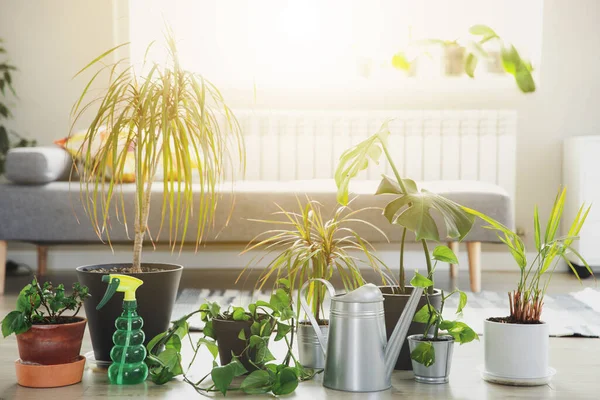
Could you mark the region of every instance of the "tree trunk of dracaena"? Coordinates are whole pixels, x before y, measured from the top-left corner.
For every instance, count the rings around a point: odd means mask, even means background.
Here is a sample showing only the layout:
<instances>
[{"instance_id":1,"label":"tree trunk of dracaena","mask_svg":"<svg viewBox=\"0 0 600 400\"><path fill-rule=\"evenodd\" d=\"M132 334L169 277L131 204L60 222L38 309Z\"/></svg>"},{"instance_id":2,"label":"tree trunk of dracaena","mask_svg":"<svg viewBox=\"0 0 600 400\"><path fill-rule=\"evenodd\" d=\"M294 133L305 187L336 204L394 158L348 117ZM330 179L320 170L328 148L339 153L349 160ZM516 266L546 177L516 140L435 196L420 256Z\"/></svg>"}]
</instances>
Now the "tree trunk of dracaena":
<instances>
[{"instance_id":1,"label":"tree trunk of dracaena","mask_svg":"<svg viewBox=\"0 0 600 400\"><path fill-rule=\"evenodd\" d=\"M151 187L147 187L142 198L143 203L141 207L138 204L138 195L135 196L135 205L136 215L134 227L135 232L133 252L133 256L132 273L142 273L141 264L141 260L144 237L147 229L147 224L150 208ZM146 186L141 185L141 189Z\"/></svg>"}]
</instances>

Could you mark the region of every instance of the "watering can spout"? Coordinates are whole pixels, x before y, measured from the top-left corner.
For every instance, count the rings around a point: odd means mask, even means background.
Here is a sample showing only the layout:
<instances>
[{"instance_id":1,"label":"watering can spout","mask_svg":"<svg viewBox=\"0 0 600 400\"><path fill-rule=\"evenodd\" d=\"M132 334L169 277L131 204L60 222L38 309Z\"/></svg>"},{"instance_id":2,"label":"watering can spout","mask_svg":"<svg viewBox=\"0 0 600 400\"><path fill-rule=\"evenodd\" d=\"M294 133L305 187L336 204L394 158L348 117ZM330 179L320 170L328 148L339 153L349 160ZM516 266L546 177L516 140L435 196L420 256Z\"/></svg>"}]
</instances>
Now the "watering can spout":
<instances>
[{"instance_id":1,"label":"watering can spout","mask_svg":"<svg viewBox=\"0 0 600 400\"><path fill-rule=\"evenodd\" d=\"M422 294L424 289L419 287L414 287L408 301L392 334L385 349L385 356L384 358L385 370L390 378L393 371L403 344L406 338L407 333Z\"/></svg>"}]
</instances>

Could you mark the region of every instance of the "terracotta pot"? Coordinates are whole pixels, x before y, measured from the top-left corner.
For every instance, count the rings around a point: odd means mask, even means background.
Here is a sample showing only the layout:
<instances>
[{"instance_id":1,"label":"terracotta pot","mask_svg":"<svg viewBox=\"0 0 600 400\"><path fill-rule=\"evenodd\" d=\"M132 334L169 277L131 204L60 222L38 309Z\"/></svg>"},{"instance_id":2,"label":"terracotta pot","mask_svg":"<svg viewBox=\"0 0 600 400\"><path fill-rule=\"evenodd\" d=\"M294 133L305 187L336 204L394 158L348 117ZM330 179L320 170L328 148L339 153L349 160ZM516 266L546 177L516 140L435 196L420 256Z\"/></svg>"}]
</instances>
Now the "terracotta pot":
<instances>
[{"instance_id":1,"label":"terracotta pot","mask_svg":"<svg viewBox=\"0 0 600 400\"><path fill-rule=\"evenodd\" d=\"M213 327L219 351L220 362L222 366L230 363L232 359L232 354L239 355L239 359L244 366L249 371L253 371L257 369L249 362L249 358L255 354L249 354L245 350L248 344L247 340L241 340L238 336L241 330L244 330L246 338L250 338L251 334L251 326L253 321L240 321L213 319Z\"/></svg>"},{"instance_id":2,"label":"terracotta pot","mask_svg":"<svg viewBox=\"0 0 600 400\"><path fill-rule=\"evenodd\" d=\"M78 322L41 325L33 325L27 332L17 335L17 341L20 358L23 362L35 363L45 365L62 364L71 363L79 358L83 336L87 320L80 317L74 317Z\"/></svg>"},{"instance_id":3,"label":"terracotta pot","mask_svg":"<svg viewBox=\"0 0 600 400\"><path fill-rule=\"evenodd\" d=\"M387 339L389 339L407 303L413 288L410 286L406 286L406 294L392 294L397 287L384 286L378 288L382 291L384 298L384 311ZM395 367L396 370L412 370L412 361L410 357L410 349L407 341L404 342ZM408 331L407 336L419 334L423 334L426 326L422 323L412 322ZM435 288L434 294L429 296L430 302L435 309L439 310L441 306L441 291ZM427 303L424 294L418 302L417 311Z\"/></svg>"},{"instance_id":4,"label":"terracotta pot","mask_svg":"<svg viewBox=\"0 0 600 400\"><path fill-rule=\"evenodd\" d=\"M152 268L158 271L130 274L126 274L141 279L144 283L136 290L137 304L137 312L144 320L145 345L157 335L167 330L170 326L171 314L176 298L183 267L179 265L154 263L142 263L142 268ZM95 360L111 363L110 352L113 346L112 336L115 331L114 322L122 314L123 295L114 295L101 310L96 310L96 307L103 297L108 285L101 280L104 273L91 272L92 270L102 268L106 269L132 267L128 264L108 264L78 267L76 270L78 279L81 284L87 286L92 296L84 302L86 315L89 320L89 328L94 352Z\"/></svg>"},{"instance_id":5,"label":"terracotta pot","mask_svg":"<svg viewBox=\"0 0 600 400\"><path fill-rule=\"evenodd\" d=\"M64 364L46 365L24 364L19 360L15 361L15 366L18 385L35 388L48 388L65 386L75 384L81 381L84 369L86 359L82 356L78 356L77 360L73 362Z\"/></svg>"}]
</instances>

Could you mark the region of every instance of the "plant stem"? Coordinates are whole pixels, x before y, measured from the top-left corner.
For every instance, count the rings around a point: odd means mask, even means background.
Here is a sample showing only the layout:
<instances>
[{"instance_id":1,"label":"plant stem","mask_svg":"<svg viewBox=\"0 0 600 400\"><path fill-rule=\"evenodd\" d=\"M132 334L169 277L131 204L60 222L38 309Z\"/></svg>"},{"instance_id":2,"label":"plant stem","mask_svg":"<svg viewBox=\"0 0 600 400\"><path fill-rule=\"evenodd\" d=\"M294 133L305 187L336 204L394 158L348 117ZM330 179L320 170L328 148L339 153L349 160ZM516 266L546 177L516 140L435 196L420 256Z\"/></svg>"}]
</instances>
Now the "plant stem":
<instances>
[{"instance_id":1,"label":"plant stem","mask_svg":"<svg viewBox=\"0 0 600 400\"><path fill-rule=\"evenodd\" d=\"M399 281L400 293L403 294L405 293L405 279L404 256L404 251L405 241L407 230L406 226L405 228L404 226L401 240L400 253L400 260Z\"/></svg>"},{"instance_id":2,"label":"plant stem","mask_svg":"<svg viewBox=\"0 0 600 400\"><path fill-rule=\"evenodd\" d=\"M427 271L429 279L433 282L434 282L433 271L430 255L427 243L425 239L420 240L422 243L427 265ZM433 294L434 285L431 285L428 289L428 294Z\"/></svg>"},{"instance_id":3,"label":"plant stem","mask_svg":"<svg viewBox=\"0 0 600 400\"><path fill-rule=\"evenodd\" d=\"M386 157L399 184L403 192L403 193L407 193L407 191L403 181L399 173L385 144L381 141L380 142L385 153Z\"/></svg>"},{"instance_id":4,"label":"plant stem","mask_svg":"<svg viewBox=\"0 0 600 400\"><path fill-rule=\"evenodd\" d=\"M147 229L147 224L150 208L150 203L151 189L146 189L142 202L141 208L139 203L138 196L135 196L136 200L136 214L135 223L135 235L133 251L133 256L132 273L142 273L141 264L142 249L145 233ZM138 188L143 190L144 186L145 185L141 184Z\"/></svg>"}]
</instances>

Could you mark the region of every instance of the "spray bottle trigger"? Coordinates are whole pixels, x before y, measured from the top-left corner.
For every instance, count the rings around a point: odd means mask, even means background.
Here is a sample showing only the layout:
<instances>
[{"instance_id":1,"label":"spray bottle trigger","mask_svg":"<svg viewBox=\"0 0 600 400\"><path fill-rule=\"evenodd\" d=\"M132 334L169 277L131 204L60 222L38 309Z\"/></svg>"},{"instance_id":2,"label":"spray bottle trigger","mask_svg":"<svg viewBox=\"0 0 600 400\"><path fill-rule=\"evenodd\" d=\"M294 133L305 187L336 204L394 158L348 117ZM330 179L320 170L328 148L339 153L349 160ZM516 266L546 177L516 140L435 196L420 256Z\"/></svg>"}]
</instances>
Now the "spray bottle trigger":
<instances>
[{"instance_id":1,"label":"spray bottle trigger","mask_svg":"<svg viewBox=\"0 0 600 400\"><path fill-rule=\"evenodd\" d=\"M104 296L96 308L98 310L102 308L112 297L116 292L120 284L120 278L112 278L108 275L104 275L101 280L104 282L110 281Z\"/></svg>"}]
</instances>

